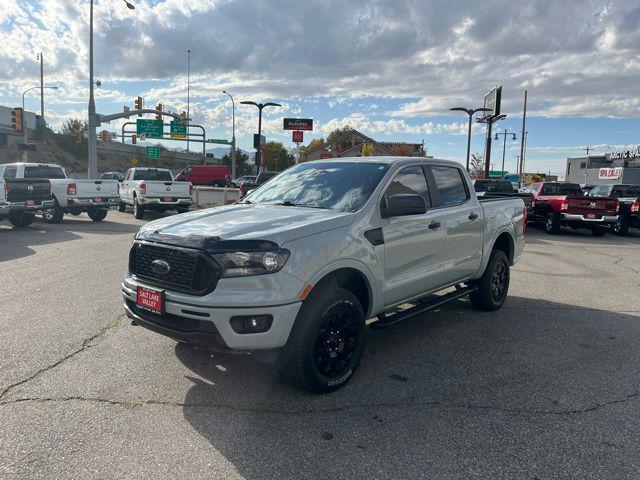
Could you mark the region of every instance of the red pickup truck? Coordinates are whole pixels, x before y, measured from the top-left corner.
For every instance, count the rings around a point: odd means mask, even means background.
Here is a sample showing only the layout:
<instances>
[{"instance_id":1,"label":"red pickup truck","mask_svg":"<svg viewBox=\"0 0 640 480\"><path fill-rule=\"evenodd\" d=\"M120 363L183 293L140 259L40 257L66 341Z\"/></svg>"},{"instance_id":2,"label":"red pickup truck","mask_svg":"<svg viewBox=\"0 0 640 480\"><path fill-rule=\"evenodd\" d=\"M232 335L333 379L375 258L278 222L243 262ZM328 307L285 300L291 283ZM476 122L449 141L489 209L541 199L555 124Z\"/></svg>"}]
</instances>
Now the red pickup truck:
<instances>
[{"instance_id":1,"label":"red pickup truck","mask_svg":"<svg viewBox=\"0 0 640 480\"><path fill-rule=\"evenodd\" d=\"M558 233L561 226L568 226L575 229L584 228L591 229L594 236L603 236L609 228L617 222L619 208L617 199L604 197L585 197L579 185L574 183L556 182L538 182L527 186L524 192L533 194L532 211L528 218L530 222L543 225L546 232L550 234Z\"/></svg>"}]
</instances>

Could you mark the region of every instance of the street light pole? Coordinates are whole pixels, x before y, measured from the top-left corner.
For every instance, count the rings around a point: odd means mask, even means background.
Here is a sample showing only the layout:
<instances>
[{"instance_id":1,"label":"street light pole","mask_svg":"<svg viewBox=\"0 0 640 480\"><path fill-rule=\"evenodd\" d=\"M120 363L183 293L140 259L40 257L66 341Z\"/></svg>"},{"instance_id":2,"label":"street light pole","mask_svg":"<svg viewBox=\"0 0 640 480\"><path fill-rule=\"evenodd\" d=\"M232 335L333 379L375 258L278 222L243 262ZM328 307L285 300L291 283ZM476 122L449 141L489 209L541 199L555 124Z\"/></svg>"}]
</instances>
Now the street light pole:
<instances>
[{"instance_id":1,"label":"street light pole","mask_svg":"<svg viewBox=\"0 0 640 480\"><path fill-rule=\"evenodd\" d=\"M90 0L89 33L89 77L90 89L88 111L88 178L93 178L97 177L97 150L96 127L96 111L94 95L94 75L93 20L94 0ZM124 1L127 7L132 10L136 7L127 0Z\"/></svg>"},{"instance_id":2,"label":"street light pole","mask_svg":"<svg viewBox=\"0 0 640 480\"><path fill-rule=\"evenodd\" d=\"M23 143L27 143L28 139L27 130L27 125L25 111L25 96L28 92L37 88L41 88L42 89L46 88L58 90L58 86L34 86L29 88L22 93L22 121L23 139ZM22 158L24 162L28 161L28 151L24 150L22 154Z\"/></svg>"},{"instance_id":3,"label":"street light pole","mask_svg":"<svg viewBox=\"0 0 640 480\"><path fill-rule=\"evenodd\" d=\"M469 172L470 162L470 149L471 141L472 119L473 115L478 112L485 111L490 111L490 109L481 107L481 108L470 109L462 107L456 107L454 108L450 108L450 111L462 111L468 114L469 119L468 122L468 134L467 143L466 166L466 171Z\"/></svg>"},{"instance_id":4,"label":"street light pole","mask_svg":"<svg viewBox=\"0 0 640 480\"><path fill-rule=\"evenodd\" d=\"M515 141L516 139L516 133L512 132L508 132L507 129L504 129L504 132L498 133L500 132L496 132L495 135L494 140L499 140L498 136L503 136L503 152L502 159L501 178L504 179L505 177L504 171L505 165L506 141L507 134L508 135L513 135L512 140Z\"/></svg>"},{"instance_id":5,"label":"street light pole","mask_svg":"<svg viewBox=\"0 0 640 480\"><path fill-rule=\"evenodd\" d=\"M281 107L281 104L270 102L264 103L258 103L251 101L242 101L241 104L253 105L258 108L259 112L258 133L258 147L256 153L256 162L257 174L262 168L262 149L261 134L262 112L263 108L270 106L274 106Z\"/></svg>"},{"instance_id":6,"label":"street light pole","mask_svg":"<svg viewBox=\"0 0 640 480\"><path fill-rule=\"evenodd\" d=\"M189 152L189 137L188 133L189 127L188 127L190 119L190 54L191 52L189 48L187 51L187 76L188 74L187 83L187 121L186 119L187 125L187 152Z\"/></svg>"},{"instance_id":7,"label":"street light pole","mask_svg":"<svg viewBox=\"0 0 640 480\"><path fill-rule=\"evenodd\" d=\"M236 176L236 150L235 127L235 103L233 98L231 94L230 94L225 90L221 92L229 96L232 102L232 150L231 154L232 174L232 180L235 180Z\"/></svg>"}]
</instances>

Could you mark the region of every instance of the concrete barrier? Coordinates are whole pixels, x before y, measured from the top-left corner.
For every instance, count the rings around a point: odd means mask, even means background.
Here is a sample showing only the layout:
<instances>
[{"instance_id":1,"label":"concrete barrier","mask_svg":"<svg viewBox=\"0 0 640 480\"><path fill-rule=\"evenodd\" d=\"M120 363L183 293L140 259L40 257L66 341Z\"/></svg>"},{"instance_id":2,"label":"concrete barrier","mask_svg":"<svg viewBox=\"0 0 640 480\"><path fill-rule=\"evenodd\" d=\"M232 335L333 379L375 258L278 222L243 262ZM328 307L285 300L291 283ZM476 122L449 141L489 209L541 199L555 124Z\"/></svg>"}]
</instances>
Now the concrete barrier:
<instances>
[{"instance_id":1,"label":"concrete barrier","mask_svg":"<svg viewBox=\"0 0 640 480\"><path fill-rule=\"evenodd\" d=\"M208 208L216 206L225 205L239 200L239 190L235 188L225 188L201 186L193 186L193 192L194 206L197 208Z\"/></svg>"}]
</instances>

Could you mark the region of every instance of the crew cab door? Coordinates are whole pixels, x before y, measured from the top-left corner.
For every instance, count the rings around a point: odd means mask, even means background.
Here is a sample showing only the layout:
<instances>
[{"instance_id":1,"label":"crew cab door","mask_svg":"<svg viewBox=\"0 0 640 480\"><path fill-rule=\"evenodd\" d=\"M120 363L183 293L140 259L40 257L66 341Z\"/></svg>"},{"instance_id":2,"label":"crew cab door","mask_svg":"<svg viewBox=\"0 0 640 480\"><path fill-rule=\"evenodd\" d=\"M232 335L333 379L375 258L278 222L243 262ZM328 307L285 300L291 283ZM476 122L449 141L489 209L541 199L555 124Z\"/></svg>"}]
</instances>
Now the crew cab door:
<instances>
[{"instance_id":1,"label":"crew cab door","mask_svg":"<svg viewBox=\"0 0 640 480\"><path fill-rule=\"evenodd\" d=\"M471 196L469 187L462 169L454 166L445 166L431 165L426 173L431 174L435 187L437 202L437 210L442 217L444 235L443 272L442 276L447 283L460 281L476 274L480 267L482 261L483 215L479 202Z\"/></svg>"},{"instance_id":2,"label":"crew cab door","mask_svg":"<svg viewBox=\"0 0 640 480\"><path fill-rule=\"evenodd\" d=\"M442 216L440 212L431 208L433 202L423 166L406 166L395 175L387 186L382 198L381 207L392 194L418 194L424 197L427 208L427 213L386 218L382 218L382 226L385 248L384 261L385 306L390 306L438 287L443 281L441 277L444 230L442 226Z\"/></svg>"}]
</instances>

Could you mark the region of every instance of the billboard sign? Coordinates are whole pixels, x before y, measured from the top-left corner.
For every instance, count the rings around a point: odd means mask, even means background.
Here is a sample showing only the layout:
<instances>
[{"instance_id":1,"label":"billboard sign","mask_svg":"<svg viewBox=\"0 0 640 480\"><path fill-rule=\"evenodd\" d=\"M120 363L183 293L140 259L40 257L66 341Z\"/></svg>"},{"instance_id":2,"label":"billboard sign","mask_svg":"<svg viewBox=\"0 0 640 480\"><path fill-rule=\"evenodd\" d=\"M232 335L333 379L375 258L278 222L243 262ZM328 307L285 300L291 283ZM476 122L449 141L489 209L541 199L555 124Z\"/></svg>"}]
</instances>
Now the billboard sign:
<instances>
[{"instance_id":1,"label":"billboard sign","mask_svg":"<svg viewBox=\"0 0 640 480\"><path fill-rule=\"evenodd\" d=\"M304 136L304 132L302 131L293 131L292 134L292 139L293 143L302 143L303 141Z\"/></svg>"},{"instance_id":2,"label":"billboard sign","mask_svg":"<svg viewBox=\"0 0 640 480\"><path fill-rule=\"evenodd\" d=\"M611 168L601 168L599 169L598 178L601 179L619 179L622 173L622 167L615 167Z\"/></svg>"},{"instance_id":3,"label":"billboard sign","mask_svg":"<svg viewBox=\"0 0 640 480\"><path fill-rule=\"evenodd\" d=\"M288 118L283 118L283 129L286 130L313 131L313 119Z\"/></svg>"},{"instance_id":4,"label":"billboard sign","mask_svg":"<svg viewBox=\"0 0 640 480\"><path fill-rule=\"evenodd\" d=\"M500 115L501 106L501 102L502 86L500 86L495 88L486 94L484 100L484 107L490 110L483 113L483 118L491 118Z\"/></svg>"}]
</instances>

